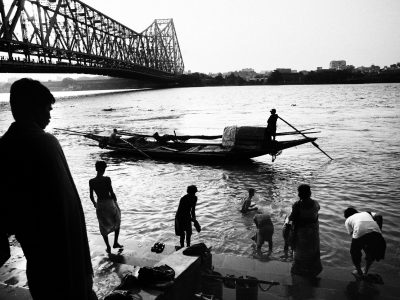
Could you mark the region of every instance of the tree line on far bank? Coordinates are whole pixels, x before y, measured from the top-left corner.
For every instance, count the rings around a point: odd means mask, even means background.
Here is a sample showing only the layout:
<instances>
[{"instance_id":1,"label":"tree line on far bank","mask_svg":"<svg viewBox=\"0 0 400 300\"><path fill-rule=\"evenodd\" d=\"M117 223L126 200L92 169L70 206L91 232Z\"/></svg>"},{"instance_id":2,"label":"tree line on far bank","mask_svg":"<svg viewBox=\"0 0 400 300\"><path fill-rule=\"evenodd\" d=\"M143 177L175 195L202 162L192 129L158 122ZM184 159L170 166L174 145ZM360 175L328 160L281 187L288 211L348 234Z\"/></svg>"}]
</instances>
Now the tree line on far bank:
<instances>
[{"instance_id":1,"label":"tree line on far bank","mask_svg":"<svg viewBox=\"0 0 400 300\"><path fill-rule=\"evenodd\" d=\"M292 73L282 73L276 70L274 71L267 77L262 76L261 74L257 75L250 79L241 77L239 74L232 73L226 76L219 74L215 77L201 73L183 74L179 82L179 86L189 87L200 86L224 86L247 85L282 85L289 84L293 85L304 84L349 84L372 83L400 83L400 69L396 69L394 70L388 70L377 72L364 73L360 71L348 70L323 70L306 72Z\"/></svg>"}]
</instances>

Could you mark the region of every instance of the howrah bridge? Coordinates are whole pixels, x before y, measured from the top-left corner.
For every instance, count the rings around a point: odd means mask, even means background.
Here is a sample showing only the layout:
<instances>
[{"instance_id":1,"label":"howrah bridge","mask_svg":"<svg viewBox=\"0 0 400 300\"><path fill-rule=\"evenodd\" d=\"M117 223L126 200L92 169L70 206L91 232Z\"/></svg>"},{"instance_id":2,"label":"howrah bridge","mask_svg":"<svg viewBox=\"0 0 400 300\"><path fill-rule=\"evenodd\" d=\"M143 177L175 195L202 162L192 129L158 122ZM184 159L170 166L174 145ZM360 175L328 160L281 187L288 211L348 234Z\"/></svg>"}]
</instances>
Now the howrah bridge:
<instances>
[{"instance_id":1,"label":"howrah bridge","mask_svg":"<svg viewBox=\"0 0 400 300\"><path fill-rule=\"evenodd\" d=\"M185 69L173 21L172 19L157 19L148 27L140 33L133 30L78 0L0 0L0 56L0 73L81 73L142 80L150 82L176 82Z\"/></svg>"}]
</instances>

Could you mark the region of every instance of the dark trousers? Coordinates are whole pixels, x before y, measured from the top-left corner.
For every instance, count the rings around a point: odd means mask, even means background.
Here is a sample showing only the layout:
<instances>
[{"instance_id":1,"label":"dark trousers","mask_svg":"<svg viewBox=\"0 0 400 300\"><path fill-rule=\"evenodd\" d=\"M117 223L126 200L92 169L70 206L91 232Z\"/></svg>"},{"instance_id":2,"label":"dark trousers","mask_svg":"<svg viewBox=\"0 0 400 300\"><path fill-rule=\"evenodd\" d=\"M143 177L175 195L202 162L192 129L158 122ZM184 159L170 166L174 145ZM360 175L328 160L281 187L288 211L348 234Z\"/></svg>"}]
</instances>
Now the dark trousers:
<instances>
[{"instance_id":1,"label":"dark trousers","mask_svg":"<svg viewBox=\"0 0 400 300\"><path fill-rule=\"evenodd\" d=\"M386 247L386 243L381 234L377 232L370 232L357 239L352 239L350 251L352 260L355 266L360 266L361 262L362 254L362 250L364 251L366 256L365 259L371 262L375 260L379 261L379 260L384 258Z\"/></svg>"}]
</instances>

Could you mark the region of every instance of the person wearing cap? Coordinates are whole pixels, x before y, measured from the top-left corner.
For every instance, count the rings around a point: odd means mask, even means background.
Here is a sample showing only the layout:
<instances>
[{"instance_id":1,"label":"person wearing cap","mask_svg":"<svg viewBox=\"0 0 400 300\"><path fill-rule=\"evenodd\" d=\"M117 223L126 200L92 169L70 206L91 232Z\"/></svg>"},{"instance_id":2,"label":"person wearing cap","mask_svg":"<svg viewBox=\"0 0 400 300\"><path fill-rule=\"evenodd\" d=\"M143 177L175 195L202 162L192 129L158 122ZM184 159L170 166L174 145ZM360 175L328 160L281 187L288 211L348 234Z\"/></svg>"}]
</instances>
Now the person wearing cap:
<instances>
[{"instance_id":1,"label":"person wearing cap","mask_svg":"<svg viewBox=\"0 0 400 300\"><path fill-rule=\"evenodd\" d=\"M276 130L277 126L276 125L278 117L278 116L276 113L276 109L272 109L270 110L271 116L268 118L266 132L267 141L270 141L271 139L275 141L276 134Z\"/></svg>"}]
</instances>

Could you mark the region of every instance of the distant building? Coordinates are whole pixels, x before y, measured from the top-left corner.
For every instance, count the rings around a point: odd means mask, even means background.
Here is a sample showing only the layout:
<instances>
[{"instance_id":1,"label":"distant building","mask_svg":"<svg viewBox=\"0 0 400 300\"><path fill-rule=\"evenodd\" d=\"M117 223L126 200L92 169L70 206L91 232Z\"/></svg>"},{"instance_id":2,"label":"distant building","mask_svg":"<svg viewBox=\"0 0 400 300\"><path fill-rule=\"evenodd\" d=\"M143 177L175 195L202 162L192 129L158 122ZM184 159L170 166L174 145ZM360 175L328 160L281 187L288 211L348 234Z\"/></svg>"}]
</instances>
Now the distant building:
<instances>
[{"instance_id":1,"label":"distant building","mask_svg":"<svg viewBox=\"0 0 400 300\"><path fill-rule=\"evenodd\" d=\"M331 61L330 64L330 69L338 70L342 70L346 69L346 61L344 60L338 60L336 61Z\"/></svg>"},{"instance_id":2,"label":"distant building","mask_svg":"<svg viewBox=\"0 0 400 300\"><path fill-rule=\"evenodd\" d=\"M292 73L292 70L289 68L278 68L274 71L276 71L283 74L288 74Z\"/></svg>"},{"instance_id":3,"label":"distant building","mask_svg":"<svg viewBox=\"0 0 400 300\"><path fill-rule=\"evenodd\" d=\"M254 69L250 68L245 68L240 71L242 72L255 72Z\"/></svg>"}]
</instances>

